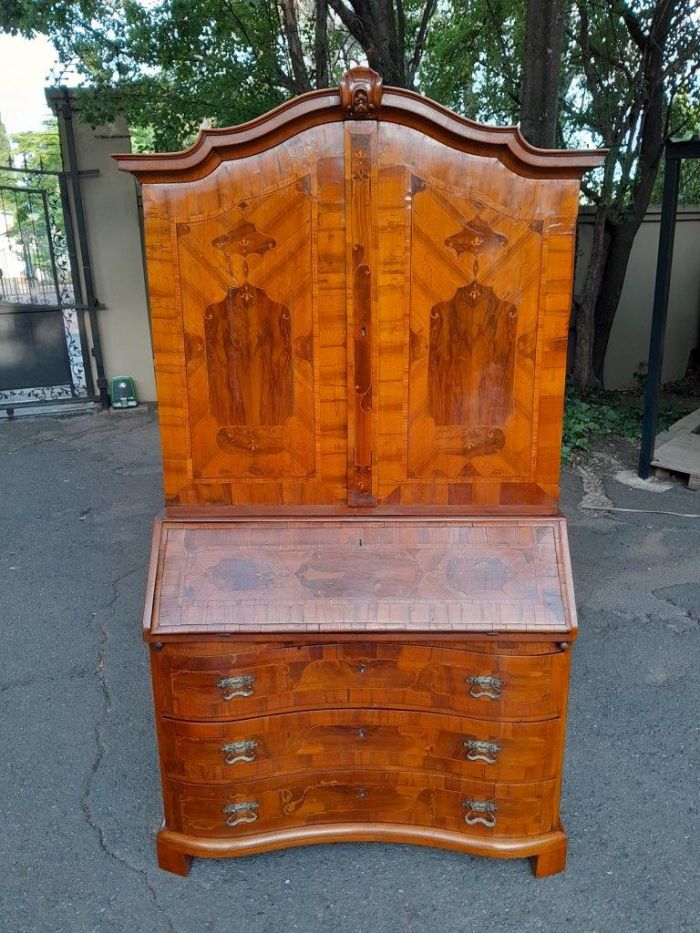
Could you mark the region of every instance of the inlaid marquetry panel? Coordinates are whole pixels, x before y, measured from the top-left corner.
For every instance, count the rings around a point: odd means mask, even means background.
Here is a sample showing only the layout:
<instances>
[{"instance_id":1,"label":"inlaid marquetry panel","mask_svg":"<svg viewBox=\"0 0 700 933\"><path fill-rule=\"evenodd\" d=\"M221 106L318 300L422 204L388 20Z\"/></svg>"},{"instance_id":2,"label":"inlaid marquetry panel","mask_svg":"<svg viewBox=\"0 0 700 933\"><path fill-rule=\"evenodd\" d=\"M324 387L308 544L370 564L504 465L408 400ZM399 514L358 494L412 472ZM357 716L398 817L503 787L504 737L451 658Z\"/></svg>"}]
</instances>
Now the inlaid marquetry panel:
<instances>
[{"instance_id":1,"label":"inlaid marquetry panel","mask_svg":"<svg viewBox=\"0 0 700 933\"><path fill-rule=\"evenodd\" d=\"M159 387L167 499L172 503L214 502L273 505L304 502L332 504L346 500L346 387L345 224L342 133L339 128L318 128L284 144L277 152L223 164L210 175L187 186L169 186L145 192L152 311ZM171 249L167 253L157 242L166 230Z\"/></svg>"},{"instance_id":2,"label":"inlaid marquetry panel","mask_svg":"<svg viewBox=\"0 0 700 933\"><path fill-rule=\"evenodd\" d=\"M348 334L353 336L349 343L348 366L348 398L353 400L348 426L348 504L354 506L376 506L373 466L376 424L373 398L376 369L376 354L380 338L376 325L377 284L375 195L377 187L376 160L376 126L369 124L348 124L345 130L345 171L348 214L346 250L348 289Z\"/></svg>"},{"instance_id":3,"label":"inlaid marquetry panel","mask_svg":"<svg viewBox=\"0 0 700 933\"><path fill-rule=\"evenodd\" d=\"M188 394L205 403L190 415L193 476L196 483L234 479L262 482L292 478L311 479L315 474L315 396L313 299L311 275L311 247L312 203L308 176L257 198L247 198L221 214L177 225L177 236L187 357ZM210 274L203 278L200 270L206 266Z\"/></svg>"},{"instance_id":4,"label":"inlaid marquetry panel","mask_svg":"<svg viewBox=\"0 0 700 933\"><path fill-rule=\"evenodd\" d=\"M194 156L179 180L160 168L146 174L159 180L144 187L148 264L168 506L209 505L344 511L371 507L388 511L523 512L553 514L556 510L579 172L548 165L508 142L505 131L463 141L427 124L380 116L376 119L335 119L269 139L257 152L208 141L218 160L205 172L208 156Z\"/></svg>"},{"instance_id":5,"label":"inlaid marquetry panel","mask_svg":"<svg viewBox=\"0 0 700 933\"><path fill-rule=\"evenodd\" d=\"M279 776L259 781L239 781L229 786L200 784L168 781L167 792L172 803L172 825L196 837L239 837L301 825L360 822L417 824L435 829L446 828L478 837L534 836L553 828L556 813L554 782L501 784L465 780L454 776L421 775L419 779L414 773L364 769L355 771L318 772L306 775ZM471 799L493 799L497 818L485 818L479 809L469 809ZM256 805L251 815L245 806L252 799ZM240 822L233 822L242 810Z\"/></svg>"},{"instance_id":6,"label":"inlaid marquetry panel","mask_svg":"<svg viewBox=\"0 0 700 933\"><path fill-rule=\"evenodd\" d=\"M548 504L557 481L554 464L543 474L538 456L539 445L550 441L555 404L563 395L566 330L548 280L547 245L554 229L558 245L573 249L573 221L563 219L573 193L564 186L518 176L496 160L455 151L414 131L382 124L379 145L379 366L376 393L378 443L377 488L379 501L405 505L427 503L495 508L514 502ZM558 253L551 265L571 259Z\"/></svg>"},{"instance_id":7,"label":"inlaid marquetry panel","mask_svg":"<svg viewBox=\"0 0 700 933\"><path fill-rule=\"evenodd\" d=\"M161 534L162 561L156 583L157 614L151 629L157 633L224 631L324 631L349 630L569 632L575 624L570 609L561 520L495 523L404 521L242 522L235 525L163 523Z\"/></svg>"}]
</instances>

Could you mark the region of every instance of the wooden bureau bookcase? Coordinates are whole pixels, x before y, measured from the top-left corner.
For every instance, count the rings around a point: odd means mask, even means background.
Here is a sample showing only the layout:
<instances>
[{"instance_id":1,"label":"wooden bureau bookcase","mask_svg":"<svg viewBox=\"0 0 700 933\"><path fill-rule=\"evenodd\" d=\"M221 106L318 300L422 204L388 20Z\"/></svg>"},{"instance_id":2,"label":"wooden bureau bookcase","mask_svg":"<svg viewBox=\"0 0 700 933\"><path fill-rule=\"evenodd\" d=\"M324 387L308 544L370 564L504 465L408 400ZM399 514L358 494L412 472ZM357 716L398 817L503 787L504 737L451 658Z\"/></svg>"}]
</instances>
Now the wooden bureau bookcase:
<instances>
[{"instance_id":1,"label":"wooden bureau bookcase","mask_svg":"<svg viewBox=\"0 0 700 933\"><path fill-rule=\"evenodd\" d=\"M580 175L601 162L601 153L536 151L512 128L482 127L411 92L385 87L370 69L355 68L333 89L308 93L241 127L206 130L190 150L177 154L115 156L142 183L148 275L164 466L165 514L155 525L144 629L151 657L165 814L157 845L161 867L185 875L192 856L233 856L307 843L355 840L413 842L499 857L533 856L536 875L555 873L565 866L566 838L559 816L570 651L577 632L565 524L557 510L565 369Z\"/></svg>"}]
</instances>

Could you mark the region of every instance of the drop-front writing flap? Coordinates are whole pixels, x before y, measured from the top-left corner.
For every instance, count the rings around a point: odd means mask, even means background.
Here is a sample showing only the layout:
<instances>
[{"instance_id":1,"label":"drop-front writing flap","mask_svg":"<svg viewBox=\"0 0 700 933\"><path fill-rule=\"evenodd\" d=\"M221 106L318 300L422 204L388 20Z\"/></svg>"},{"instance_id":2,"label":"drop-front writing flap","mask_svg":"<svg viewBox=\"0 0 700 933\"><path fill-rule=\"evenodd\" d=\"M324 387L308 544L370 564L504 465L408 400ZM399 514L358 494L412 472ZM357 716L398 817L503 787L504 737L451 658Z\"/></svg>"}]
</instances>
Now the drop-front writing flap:
<instances>
[{"instance_id":1,"label":"drop-front writing flap","mask_svg":"<svg viewBox=\"0 0 700 933\"><path fill-rule=\"evenodd\" d=\"M564 519L419 521L403 518L395 520L324 520L213 522L163 522L153 545L158 559L153 604L147 606L147 623L152 635L235 632L241 633L378 631L484 633L508 632L564 635L576 628Z\"/></svg>"}]
</instances>

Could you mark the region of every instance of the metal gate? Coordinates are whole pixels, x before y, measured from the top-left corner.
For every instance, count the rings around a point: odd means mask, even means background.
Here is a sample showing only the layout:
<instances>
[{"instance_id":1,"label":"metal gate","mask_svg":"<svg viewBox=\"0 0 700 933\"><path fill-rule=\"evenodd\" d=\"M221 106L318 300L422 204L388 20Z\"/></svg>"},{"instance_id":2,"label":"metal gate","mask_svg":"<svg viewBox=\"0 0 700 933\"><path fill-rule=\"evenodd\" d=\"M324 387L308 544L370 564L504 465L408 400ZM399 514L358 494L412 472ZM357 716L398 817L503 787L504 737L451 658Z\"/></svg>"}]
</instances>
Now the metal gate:
<instances>
[{"instance_id":1,"label":"metal gate","mask_svg":"<svg viewBox=\"0 0 700 933\"><path fill-rule=\"evenodd\" d=\"M94 293L80 187L81 176L99 174L77 169L68 95L62 109L69 171L52 171L25 166L0 165L0 409L11 415L15 408L86 401L108 402L96 313L99 304ZM94 360L95 379L90 359Z\"/></svg>"}]
</instances>

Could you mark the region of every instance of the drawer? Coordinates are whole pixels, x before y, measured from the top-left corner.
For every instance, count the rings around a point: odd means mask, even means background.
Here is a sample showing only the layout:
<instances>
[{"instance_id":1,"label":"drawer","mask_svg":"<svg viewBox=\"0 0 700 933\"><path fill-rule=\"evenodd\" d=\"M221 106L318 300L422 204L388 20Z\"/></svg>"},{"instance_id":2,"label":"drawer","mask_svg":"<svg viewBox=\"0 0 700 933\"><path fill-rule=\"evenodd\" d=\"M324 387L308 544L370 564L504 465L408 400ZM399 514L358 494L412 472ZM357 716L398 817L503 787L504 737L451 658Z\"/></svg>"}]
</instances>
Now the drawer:
<instances>
[{"instance_id":1,"label":"drawer","mask_svg":"<svg viewBox=\"0 0 700 933\"><path fill-rule=\"evenodd\" d=\"M307 825L358 822L405 824L447 829L484 837L528 836L550 831L555 825L555 782L501 784L464 780L455 777L407 772L368 771L328 772L287 776L279 775L263 780L224 785L166 782L166 825L170 829L201 837L232 837Z\"/></svg>"},{"instance_id":2,"label":"drawer","mask_svg":"<svg viewBox=\"0 0 700 933\"><path fill-rule=\"evenodd\" d=\"M412 711L343 709L288 713L269 717L248 719L234 723L206 723L162 718L159 726L162 764L166 775L179 780L212 783L254 779L281 774L349 769L419 770L464 776L482 780L535 781L556 776L561 749L561 720L551 719L538 722L507 723Z\"/></svg>"},{"instance_id":3,"label":"drawer","mask_svg":"<svg viewBox=\"0 0 700 933\"><path fill-rule=\"evenodd\" d=\"M167 646L152 653L157 707L165 715L186 719L236 719L295 710L346 707L419 709L464 713L478 718L543 719L558 716L564 707L568 669L568 654L559 651L537 655L503 655L432 646L355 642L272 648L257 653L249 648L220 654L204 653L195 643L189 651Z\"/></svg>"}]
</instances>

